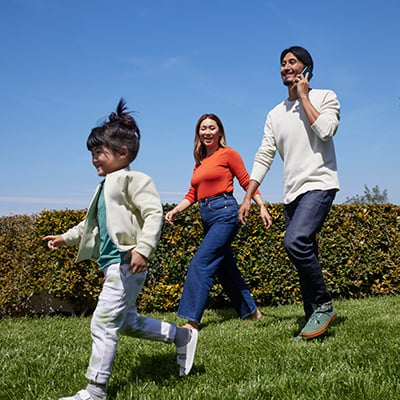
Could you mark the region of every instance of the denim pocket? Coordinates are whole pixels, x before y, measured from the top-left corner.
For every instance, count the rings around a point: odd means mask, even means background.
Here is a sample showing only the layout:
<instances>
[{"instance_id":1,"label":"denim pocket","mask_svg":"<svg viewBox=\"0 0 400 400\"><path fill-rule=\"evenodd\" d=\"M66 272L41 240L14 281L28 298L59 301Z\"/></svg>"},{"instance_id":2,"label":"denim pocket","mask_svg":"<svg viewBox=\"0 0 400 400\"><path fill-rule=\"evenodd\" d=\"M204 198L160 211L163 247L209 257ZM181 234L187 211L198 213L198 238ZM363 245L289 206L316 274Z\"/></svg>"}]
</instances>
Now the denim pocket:
<instances>
[{"instance_id":1,"label":"denim pocket","mask_svg":"<svg viewBox=\"0 0 400 400\"><path fill-rule=\"evenodd\" d=\"M207 206L209 210L213 211L223 209L227 207L227 201L225 197L221 197L213 200L207 203Z\"/></svg>"}]
</instances>

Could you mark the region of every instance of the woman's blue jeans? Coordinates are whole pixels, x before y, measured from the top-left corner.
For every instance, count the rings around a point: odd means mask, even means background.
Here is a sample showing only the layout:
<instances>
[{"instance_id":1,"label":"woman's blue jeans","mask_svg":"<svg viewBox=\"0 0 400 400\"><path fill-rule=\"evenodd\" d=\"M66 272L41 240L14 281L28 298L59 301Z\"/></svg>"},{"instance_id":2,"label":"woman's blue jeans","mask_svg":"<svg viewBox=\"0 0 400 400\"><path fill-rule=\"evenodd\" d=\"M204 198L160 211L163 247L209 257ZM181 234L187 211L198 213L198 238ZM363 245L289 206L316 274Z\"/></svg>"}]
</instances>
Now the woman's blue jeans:
<instances>
[{"instance_id":1,"label":"woman's blue jeans","mask_svg":"<svg viewBox=\"0 0 400 400\"><path fill-rule=\"evenodd\" d=\"M292 202L284 206L284 210L286 230L284 241L285 248L291 261L299 273L300 284L306 317L308 320L316 306L333 300L327 289L318 258L318 247L316 239L316 235L321 229L330 209L337 190L314 190L301 195Z\"/></svg>"},{"instance_id":2,"label":"woman's blue jeans","mask_svg":"<svg viewBox=\"0 0 400 400\"><path fill-rule=\"evenodd\" d=\"M239 225L238 218L238 206L234 197L228 193L200 201L200 212L203 225L204 238L190 264L187 274L182 295L178 309L178 316L191 321L200 322L207 303L209 293L214 283L215 275L219 281L233 306L240 317L245 318L256 311L256 305L248 289L238 268L232 251L231 244L238 230Z\"/></svg>"}]
</instances>

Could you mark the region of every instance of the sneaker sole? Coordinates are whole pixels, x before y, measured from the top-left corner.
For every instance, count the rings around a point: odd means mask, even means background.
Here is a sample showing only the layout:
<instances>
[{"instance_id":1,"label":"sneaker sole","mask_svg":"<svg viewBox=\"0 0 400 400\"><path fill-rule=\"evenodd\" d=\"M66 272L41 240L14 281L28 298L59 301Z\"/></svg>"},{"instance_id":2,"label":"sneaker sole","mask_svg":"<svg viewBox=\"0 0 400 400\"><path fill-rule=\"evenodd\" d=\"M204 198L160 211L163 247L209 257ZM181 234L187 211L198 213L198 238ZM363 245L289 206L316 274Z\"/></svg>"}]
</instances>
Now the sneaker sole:
<instances>
[{"instance_id":1,"label":"sneaker sole","mask_svg":"<svg viewBox=\"0 0 400 400\"><path fill-rule=\"evenodd\" d=\"M320 328L316 330L311 332L307 332L303 333L303 332L300 333L303 338L306 339L312 339L321 335L326 332L332 322L336 317L337 316L337 312L335 311L332 315L330 319Z\"/></svg>"},{"instance_id":2,"label":"sneaker sole","mask_svg":"<svg viewBox=\"0 0 400 400\"><path fill-rule=\"evenodd\" d=\"M187 345L186 352L181 348L177 347L177 362L179 366L179 376L183 376L188 375L193 365L198 339L198 330L194 329L191 329L192 336L190 341ZM179 355L184 355L187 357L183 360L180 359Z\"/></svg>"}]
</instances>

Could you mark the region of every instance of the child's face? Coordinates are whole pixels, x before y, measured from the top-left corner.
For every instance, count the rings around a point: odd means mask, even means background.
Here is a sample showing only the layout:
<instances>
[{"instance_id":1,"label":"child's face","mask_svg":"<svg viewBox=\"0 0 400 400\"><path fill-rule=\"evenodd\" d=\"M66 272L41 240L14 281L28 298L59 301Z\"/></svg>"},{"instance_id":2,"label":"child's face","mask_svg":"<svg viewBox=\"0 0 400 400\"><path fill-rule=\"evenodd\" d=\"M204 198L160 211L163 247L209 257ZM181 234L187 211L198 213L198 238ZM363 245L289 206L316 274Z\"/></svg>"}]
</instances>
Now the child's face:
<instances>
[{"instance_id":1,"label":"child's face","mask_svg":"<svg viewBox=\"0 0 400 400\"><path fill-rule=\"evenodd\" d=\"M100 146L92 149L92 162L97 171L99 176L105 176L110 173L114 172L120 169L127 167L129 164L127 157L127 152L122 149L120 153L114 151L104 146Z\"/></svg>"}]
</instances>

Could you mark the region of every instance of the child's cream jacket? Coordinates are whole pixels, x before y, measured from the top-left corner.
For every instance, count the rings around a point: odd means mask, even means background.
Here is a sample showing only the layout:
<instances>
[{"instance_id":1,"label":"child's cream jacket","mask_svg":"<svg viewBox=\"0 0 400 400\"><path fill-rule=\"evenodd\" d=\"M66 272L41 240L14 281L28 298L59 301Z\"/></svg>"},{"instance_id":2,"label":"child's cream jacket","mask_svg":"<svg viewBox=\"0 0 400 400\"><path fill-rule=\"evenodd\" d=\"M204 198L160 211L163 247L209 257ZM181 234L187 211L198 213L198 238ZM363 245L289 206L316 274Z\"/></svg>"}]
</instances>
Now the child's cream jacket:
<instances>
[{"instance_id":1,"label":"child's cream jacket","mask_svg":"<svg viewBox=\"0 0 400 400\"><path fill-rule=\"evenodd\" d=\"M134 249L143 256L148 257L155 248L159 239L163 220L163 211L161 201L151 178L144 173L132 171L128 167L109 174L105 177L104 182L99 185L89 207L85 220L62 235L66 245L70 246L80 244L76 262L88 259L97 259L99 255L100 238L97 221L97 202L102 184L104 185L104 195L106 210L107 228L109 237L121 252L125 252Z\"/></svg>"}]
</instances>

